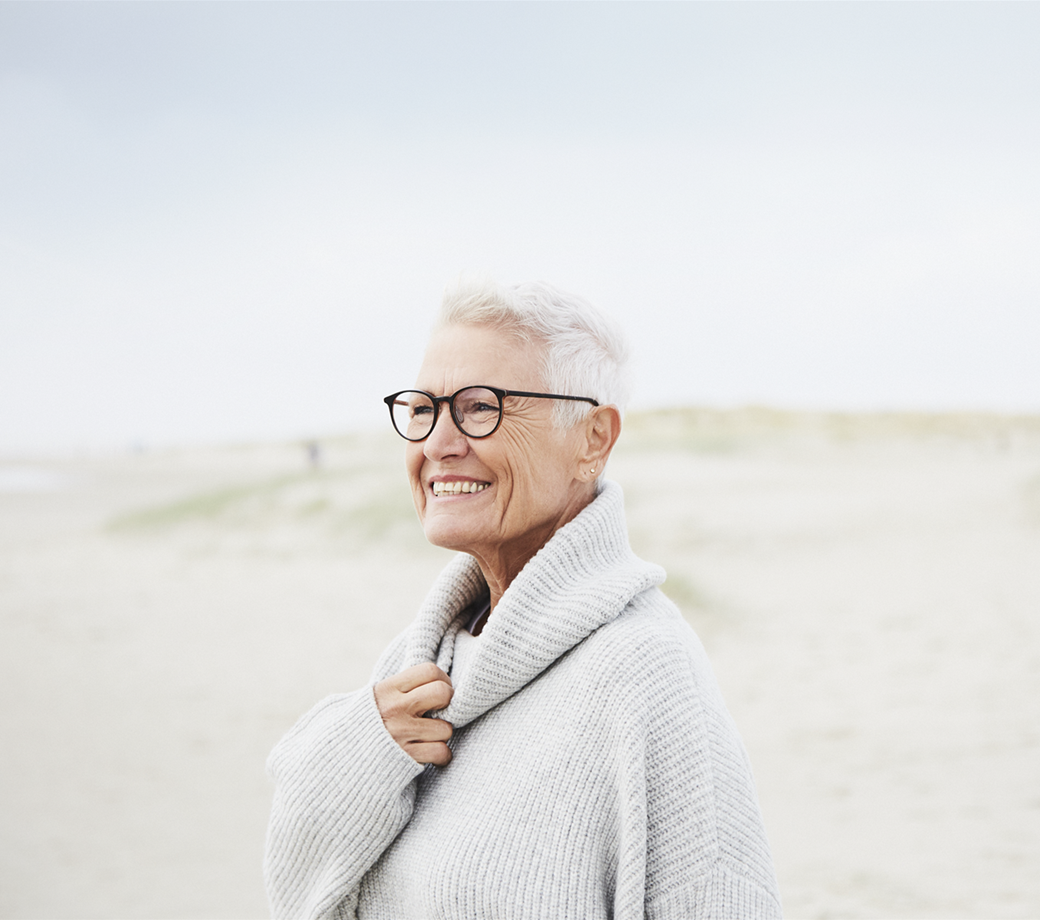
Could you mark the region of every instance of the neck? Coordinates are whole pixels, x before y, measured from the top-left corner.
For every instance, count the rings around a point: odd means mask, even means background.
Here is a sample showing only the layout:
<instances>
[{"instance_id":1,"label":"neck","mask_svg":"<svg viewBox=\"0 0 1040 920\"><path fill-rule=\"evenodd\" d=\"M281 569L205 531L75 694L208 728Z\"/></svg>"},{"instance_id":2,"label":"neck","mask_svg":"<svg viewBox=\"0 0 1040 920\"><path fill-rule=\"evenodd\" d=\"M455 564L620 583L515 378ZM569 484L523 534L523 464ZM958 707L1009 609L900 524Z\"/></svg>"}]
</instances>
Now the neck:
<instances>
[{"instance_id":1,"label":"neck","mask_svg":"<svg viewBox=\"0 0 1040 920\"><path fill-rule=\"evenodd\" d=\"M557 519L538 529L528 532L519 540L487 547L472 548L467 551L476 559L489 589L490 597L490 610L492 614L497 604L514 579L533 557L552 537L562 527L569 522L595 498L594 486Z\"/></svg>"}]
</instances>

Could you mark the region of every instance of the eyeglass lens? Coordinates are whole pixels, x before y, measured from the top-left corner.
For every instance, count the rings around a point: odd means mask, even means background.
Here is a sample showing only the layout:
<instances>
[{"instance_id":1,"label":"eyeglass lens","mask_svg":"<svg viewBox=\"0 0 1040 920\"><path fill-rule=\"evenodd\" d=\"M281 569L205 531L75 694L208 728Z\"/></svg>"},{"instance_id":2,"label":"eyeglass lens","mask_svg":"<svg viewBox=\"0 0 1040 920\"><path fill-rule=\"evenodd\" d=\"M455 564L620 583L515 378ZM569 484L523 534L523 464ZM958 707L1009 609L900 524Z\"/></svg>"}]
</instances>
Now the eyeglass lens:
<instances>
[{"instance_id":1,"label":"eyeglass lens","mask_svg":"<svg viewBox=\"0 0 1040 920\"><path fill-rule=\"evenodd\" d=\"M497 393L482 387L470 387L456 393L453 399L454 415L457 425L464 434L474 437L486 436L493 431L499 422L501 406ZM428 395L418 391L406 391L399 394L393 403L392 410L394 426L401 435L410 440L421 440L430 434L437 414L433 402Z\"/></svg>"}]
</instances>

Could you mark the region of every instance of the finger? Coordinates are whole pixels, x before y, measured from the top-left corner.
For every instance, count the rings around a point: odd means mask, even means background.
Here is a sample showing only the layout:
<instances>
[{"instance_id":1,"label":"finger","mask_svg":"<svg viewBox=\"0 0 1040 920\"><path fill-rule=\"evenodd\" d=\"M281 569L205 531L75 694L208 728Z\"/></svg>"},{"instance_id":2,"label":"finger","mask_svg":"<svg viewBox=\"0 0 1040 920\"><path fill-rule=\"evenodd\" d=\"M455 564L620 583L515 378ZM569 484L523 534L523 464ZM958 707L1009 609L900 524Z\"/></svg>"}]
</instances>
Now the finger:
<instances>
[{"instance_id":1,"label":"finger","mask_svg":"<svg viewBox=\"0 0 1040 920\"><path fill-rule=\"evenodd\" d=\"M398 691L406 693L420 686L433 682L443 682L452 687L450 678L444 671L431 662L427 662L406 669L389 679Z\"/></svg>"},{"instance_id":2,"label":"finger","mask_svg":"<svg viewBox=\"0 0 1040 920\"><path fill-rule=\"evenodd\" d=\"M442 709L448 705L453 695L453 688L441 681L437 680L422 685L408 692L405 696L407 701L406 705L409 712L418 715L433 710Z\"/></svg>"},{"instance_id":3,"label":"finger","mask_svg":"<svg viewBox=\"0 0 1040 920\"><path fill-rule=\"evenodd\" d=\"M446 742L453 736L453 726L445 720L420 718L412 719L406 729L407 743Z\"/></svg>"},{"instance_id":4,"label":"finger","mask_svg":"<svg viewBox=\"0 0 1040 920\"><path fill-rule=\"evenodd\" d=\"M407 746L406 750L413 759L420 763L431 763L438 766L444 766L452 760L452 753L447 744L442 742L428 742L424 743L416 742Z\"/></svg>"}]
</instances>

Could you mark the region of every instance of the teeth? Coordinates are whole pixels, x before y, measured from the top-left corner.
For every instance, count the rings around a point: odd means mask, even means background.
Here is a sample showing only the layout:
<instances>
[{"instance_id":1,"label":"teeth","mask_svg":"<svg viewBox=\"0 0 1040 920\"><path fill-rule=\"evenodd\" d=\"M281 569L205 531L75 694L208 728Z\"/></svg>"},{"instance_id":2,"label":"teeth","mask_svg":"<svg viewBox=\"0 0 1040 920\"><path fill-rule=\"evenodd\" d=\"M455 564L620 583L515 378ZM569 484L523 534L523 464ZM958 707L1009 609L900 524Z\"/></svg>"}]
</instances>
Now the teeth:
<instances>
[{"instance_id":1,"label":"teeth","mask_svg":"<svg viewBox=\"0 0 1040 920\"><path fill-rule=\"evenodd\" d=\"M475 481L456 481L452 482L434 482L432 485L432 490L435 496L466 493L474 493L482 491L487 487L488 483L479 483Z\"/></svg>"}]
</instances>

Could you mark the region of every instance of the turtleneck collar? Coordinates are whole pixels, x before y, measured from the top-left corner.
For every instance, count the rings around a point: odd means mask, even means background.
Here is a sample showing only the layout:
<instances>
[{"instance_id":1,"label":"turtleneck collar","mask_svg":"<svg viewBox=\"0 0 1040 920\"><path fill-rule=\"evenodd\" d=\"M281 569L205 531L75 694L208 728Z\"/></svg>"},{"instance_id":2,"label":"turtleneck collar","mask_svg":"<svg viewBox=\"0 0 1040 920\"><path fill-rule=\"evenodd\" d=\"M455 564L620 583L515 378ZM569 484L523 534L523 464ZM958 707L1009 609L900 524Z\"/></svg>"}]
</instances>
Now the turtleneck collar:
<instances>
[{"instance_id":1,"label":"turtleneck collar","mask_svg":"<svg viewBox=\"0 0 1040 920\"><path fill-rule=\"evenodd\" d=\"M596 498L547 542L509 585L483 629L472 658L448 708L434 714L461 728L533 681L545 669L598 628L616 618L634 596L664 581L664 570L638 558L629 547L621 486L605 480ZM462 553L448 565L430 591L411 630L405 667L433 660L446 671L450 668L457 632L465 626L465 611L489 591L475 559Z\"/></svg>"}]
</instances>

